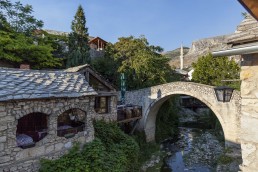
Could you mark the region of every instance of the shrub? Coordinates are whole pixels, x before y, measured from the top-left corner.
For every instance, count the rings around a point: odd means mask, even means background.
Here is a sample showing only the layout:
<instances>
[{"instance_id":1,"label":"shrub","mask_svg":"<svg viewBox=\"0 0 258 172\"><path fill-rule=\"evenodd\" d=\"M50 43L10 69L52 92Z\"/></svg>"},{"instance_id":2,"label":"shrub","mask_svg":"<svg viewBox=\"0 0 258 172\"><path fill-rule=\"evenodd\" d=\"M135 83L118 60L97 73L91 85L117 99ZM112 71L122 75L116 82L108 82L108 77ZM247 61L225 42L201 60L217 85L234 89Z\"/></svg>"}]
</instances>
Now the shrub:
<instances>
[{"instance_id":1,"label":"shrub","mask_svg":"<svg viewBox=\"0 0 258 172\"><path fill-rule=\"evenodd\" d=\"M123 133L118 127L115 123L107 123L103 121L94 121L95 134L96 138L92 142L85 144L81 150L79 144L75 144L73 148L66 154L60 158L56 160L52 160L42 159L41 164L40 172L64 172L62 171L71 172L103 172L110 171L115 172L132 171L136 170L134 165L138 160L139 151L139 147L135 140L131 137Z\"/></svg>"}]
</instances>

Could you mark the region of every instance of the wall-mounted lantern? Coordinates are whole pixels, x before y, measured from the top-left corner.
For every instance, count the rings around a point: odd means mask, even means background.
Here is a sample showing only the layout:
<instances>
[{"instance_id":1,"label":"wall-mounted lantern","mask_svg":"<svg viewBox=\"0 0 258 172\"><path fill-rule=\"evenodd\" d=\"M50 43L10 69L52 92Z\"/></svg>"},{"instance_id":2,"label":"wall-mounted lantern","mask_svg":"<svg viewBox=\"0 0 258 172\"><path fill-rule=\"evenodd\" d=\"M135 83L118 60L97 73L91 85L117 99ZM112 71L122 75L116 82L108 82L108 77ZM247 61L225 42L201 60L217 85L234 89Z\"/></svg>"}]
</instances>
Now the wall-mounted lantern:
<instances>
[{"instance_id":1,"label":"wall-mounted lantern","mask_svg":"<svg viewBox=\"0 0 258 172\"><path fill-rule=\"evenodd\" d=\"M219 102L229 102L232 96L233 92L234 89L227 86L218 86L220 87L216 87L214 88L217 99Z\"/></svg>"}]
</instances>

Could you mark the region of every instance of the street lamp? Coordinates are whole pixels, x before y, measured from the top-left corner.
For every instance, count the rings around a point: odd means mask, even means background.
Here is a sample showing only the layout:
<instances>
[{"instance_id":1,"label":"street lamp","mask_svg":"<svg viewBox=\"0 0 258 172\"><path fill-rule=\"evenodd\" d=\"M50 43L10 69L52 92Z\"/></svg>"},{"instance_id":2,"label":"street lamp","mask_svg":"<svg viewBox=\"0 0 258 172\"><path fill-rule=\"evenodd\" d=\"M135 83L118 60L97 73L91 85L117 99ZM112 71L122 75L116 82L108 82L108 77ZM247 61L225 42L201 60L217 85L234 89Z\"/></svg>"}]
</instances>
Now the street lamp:
<instances>
[{"instance_id":1,"label":"street lamp","mask_svg":"<svg viewBox=\"0 0 258 172\"><path fill-rule=\"evenodd\" d=\"M220 87L216 87L214 88L217 99L219 102L229 102L232 96L233 92L234 89L227 86L218 86Z\"/></svg>"}]
</instances>

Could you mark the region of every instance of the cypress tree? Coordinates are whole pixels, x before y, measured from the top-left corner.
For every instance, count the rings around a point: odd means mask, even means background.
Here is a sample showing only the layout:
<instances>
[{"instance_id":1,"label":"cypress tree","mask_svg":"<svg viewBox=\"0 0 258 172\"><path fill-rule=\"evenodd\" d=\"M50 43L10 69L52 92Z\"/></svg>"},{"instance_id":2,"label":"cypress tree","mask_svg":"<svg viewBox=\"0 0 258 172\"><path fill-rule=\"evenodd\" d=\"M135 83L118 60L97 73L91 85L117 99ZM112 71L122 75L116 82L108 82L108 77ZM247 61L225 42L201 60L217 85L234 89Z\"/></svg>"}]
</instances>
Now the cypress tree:
<instances>
[{"instance_id":1,"label":"cypress tree","mask_svg":"<svg viewBox=\"0 0 258 172\"><path fill-rule=\"evenodd\" d=\"M85 16L84 11L81 5L79 5L78 9L74 17L74 19L71 26L72 31L69 35L68 43L69 47L68 57L66 63L66 67L72 67L85 64L88 63L90 63L90 52L89 54L90 48L88 44L88 29L86 26L86 20Z\"/></svg>"}]
</instances>

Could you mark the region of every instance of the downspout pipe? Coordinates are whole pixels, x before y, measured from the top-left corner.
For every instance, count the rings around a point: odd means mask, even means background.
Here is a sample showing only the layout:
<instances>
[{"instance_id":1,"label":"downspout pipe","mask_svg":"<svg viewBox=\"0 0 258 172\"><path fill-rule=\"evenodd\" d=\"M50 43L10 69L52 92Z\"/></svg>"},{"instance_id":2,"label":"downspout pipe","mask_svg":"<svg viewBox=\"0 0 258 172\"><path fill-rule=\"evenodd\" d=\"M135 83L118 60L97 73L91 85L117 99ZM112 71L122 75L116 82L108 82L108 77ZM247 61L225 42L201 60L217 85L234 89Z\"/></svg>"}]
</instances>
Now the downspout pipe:
<instances>
[{"instance_id":1,"label":"downspout pipe","mask_svg":"<svg viewBox=\"0 0 258 172\"><path fill-rule=\"evenodd\" d=\"M213 57L225 56L238 55L247 54L258 53L258 45L254 45L256 46L242 47L225 50L220 51L212 52Z\"/></svg>"}]
</instances>

